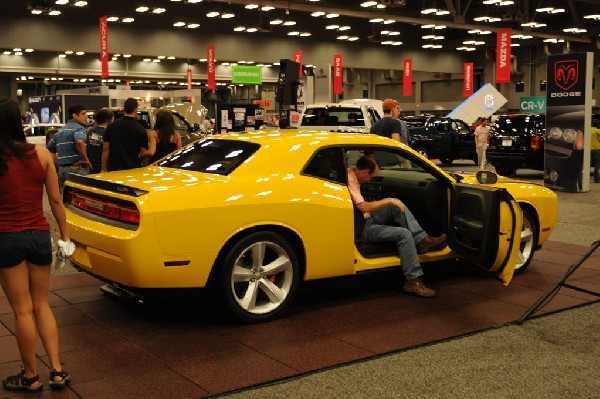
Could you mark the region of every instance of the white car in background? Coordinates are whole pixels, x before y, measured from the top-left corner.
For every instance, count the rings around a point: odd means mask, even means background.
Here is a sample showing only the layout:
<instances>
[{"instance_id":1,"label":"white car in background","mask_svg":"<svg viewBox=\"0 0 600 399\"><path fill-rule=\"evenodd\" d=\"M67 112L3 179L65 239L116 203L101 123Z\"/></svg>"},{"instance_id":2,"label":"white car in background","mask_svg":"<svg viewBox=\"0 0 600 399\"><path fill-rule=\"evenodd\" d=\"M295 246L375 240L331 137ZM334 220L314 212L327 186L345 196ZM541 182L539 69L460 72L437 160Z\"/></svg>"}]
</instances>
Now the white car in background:
<instances>
[{"instance_id":1,"label":"white car in background","mask_svg":"<svg viewBox=\"0 0 600 399\"><path fill-rule=\"evenodd\" d=\"M335 132L369 133L372 125L380 119L381 117L377 110L371 106L365 104L343 103L329 103L325 104L319 104L307 105L302 113L298 128L309 130L322 130Z\"/></svg>"},{"instance_id":2,"label":"white car in background","mask_svg":"<svg viewBox=\"0 0 600 399\"><path fill-rule=\"evenodd\" d=\"M24 130L27 142L38 145L46 146L48 142L53 136L56 133L64 126L64 123L38 123L34 124L27 124L23 125Z\"/></svg>"}]
</instances>

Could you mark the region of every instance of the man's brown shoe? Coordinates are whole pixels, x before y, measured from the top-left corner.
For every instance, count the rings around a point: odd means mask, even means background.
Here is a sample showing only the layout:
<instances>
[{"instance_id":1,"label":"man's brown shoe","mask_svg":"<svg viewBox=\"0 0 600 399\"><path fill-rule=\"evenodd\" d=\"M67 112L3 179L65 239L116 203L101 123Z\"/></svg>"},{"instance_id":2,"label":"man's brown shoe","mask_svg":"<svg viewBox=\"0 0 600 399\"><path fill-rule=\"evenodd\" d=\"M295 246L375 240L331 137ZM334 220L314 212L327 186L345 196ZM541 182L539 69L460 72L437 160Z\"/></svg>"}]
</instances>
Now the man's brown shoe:
<instances>
[{"instance_id":1,"label":"man's brown shoe","mask_svg":"<svg viewBox=\"0 0 600 399\"><path fill-rule=\"evenodd\" d=\"M422 254L433 251L443 249L446 245L446 234L443 234L438 237L427 236L416 245L418 254Z\"/></svg>"},{"instance_id":2,"label":"man's brown shoe","mask_svg":"<svg viewBox=\"0 0 600 399\"><path fill-rule=\"evenodd\" d=\"M411 280L406 280L402 288L404 292L415 295L421 297L433 297L437 294L434 290L427 288L419 278Z\"/></svg>"}]
</instances>

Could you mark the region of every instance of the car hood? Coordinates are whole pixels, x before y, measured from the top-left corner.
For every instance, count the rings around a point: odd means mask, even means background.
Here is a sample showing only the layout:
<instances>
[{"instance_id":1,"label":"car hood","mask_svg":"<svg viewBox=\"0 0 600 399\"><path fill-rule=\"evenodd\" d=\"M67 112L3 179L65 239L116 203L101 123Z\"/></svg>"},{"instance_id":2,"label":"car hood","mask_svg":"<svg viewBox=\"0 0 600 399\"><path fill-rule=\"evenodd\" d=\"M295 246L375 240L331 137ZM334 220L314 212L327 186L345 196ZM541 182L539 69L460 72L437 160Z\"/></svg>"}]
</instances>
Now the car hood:
<instances>
[{"instance_id":1,"label":"car hood","mask_svg":"<svg viewBox=\"0 0 600 399\"><path fill-rule=\"evenodd\" d=\"M202 184L215 183L224 183L229 181L229 177L216 174L210 174L186 170L177 169L154 166L148 166L148 167L90 175L91 178L95 178L151 192L163 191Z\"/></svg>"}]
</instances>

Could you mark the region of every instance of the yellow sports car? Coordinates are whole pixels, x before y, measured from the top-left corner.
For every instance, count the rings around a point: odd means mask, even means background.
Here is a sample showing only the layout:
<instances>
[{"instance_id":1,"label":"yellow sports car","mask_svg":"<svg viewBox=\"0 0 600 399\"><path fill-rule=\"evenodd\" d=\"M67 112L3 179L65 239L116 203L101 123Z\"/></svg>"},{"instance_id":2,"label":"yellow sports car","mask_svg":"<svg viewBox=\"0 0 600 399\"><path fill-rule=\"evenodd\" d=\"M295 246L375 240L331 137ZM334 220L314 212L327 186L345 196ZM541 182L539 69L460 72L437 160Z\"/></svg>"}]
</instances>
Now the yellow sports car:
<instances>
[{"instance_id":1,"label":"yellow sports car","mask_svg":"<svg viewBox=\"0 0 600 399\"><path fill-rule=\"evenodd\" d=\"M366 153L375 156L381 166L380 175L362 186L364 198L397 197L407 204L423 228L431 235L448 234L448 247L419 256L421 263L459 257L508 284L515 269L522 272L530 262L534 251L549 237L557 218L557 197L552 191L535 184L498 177L492 172L482 171L476 176L447 173L405 145L376 135L295 130L283 131L259 131L210 137L191 144L148 167L88 176L71 175L64 192L70 236L78 246L71 260L80 269L123 289L215 287L232 313L243 322L263 321L279 316L291 303L301 281L346 275L401 266L395 245L374 245L360 241L364 218L353 205L347 185L347 168Z\"/></svg>"}]
</instances>

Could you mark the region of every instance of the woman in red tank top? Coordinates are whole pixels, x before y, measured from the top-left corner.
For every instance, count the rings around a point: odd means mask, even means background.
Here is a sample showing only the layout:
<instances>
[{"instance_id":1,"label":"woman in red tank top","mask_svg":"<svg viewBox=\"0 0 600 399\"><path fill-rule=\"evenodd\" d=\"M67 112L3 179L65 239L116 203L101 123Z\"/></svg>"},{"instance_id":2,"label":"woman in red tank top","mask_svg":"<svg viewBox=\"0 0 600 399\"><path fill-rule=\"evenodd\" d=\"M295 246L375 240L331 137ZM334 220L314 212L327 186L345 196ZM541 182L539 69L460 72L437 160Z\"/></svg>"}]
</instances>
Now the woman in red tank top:
<instances>
[{"instance_id":1,"label":"woman in red tank top","mask_svg":"<svg viewBox=\"0 0 600 399\"><path fill-rule=\"evenodd\" d=\"M49 380L50 388L62 389L70 380L69 374L62 369L59 357L57 323L48 302L50 268L52 253L49 225L44 216L42 201L45 186L52 213L59 227L61 240L69 243L65 212L58 186L58 178L51 154L46 148L26 143L19 106L14 100L0 98L0 284L12 308L15 318L15 333L23 366L21 373L3 379L3 388L9 390L39 391L44 387L39 379L35 351L36 325L52 369Z\"/></svg>"}]
</instances>

